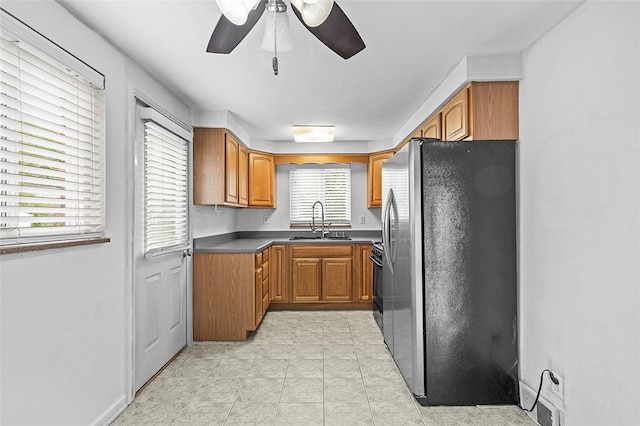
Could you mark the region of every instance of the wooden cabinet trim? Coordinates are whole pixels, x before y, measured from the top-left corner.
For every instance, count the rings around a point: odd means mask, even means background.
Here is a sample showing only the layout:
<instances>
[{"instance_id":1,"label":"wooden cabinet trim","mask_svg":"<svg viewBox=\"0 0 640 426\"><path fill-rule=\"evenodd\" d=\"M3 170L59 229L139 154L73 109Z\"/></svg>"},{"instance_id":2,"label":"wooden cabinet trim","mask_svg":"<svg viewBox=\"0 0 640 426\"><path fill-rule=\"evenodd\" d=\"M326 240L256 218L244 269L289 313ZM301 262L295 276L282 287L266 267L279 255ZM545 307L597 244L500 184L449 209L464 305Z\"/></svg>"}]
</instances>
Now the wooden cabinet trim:
<instances>
[{"instance_id":1,"label":"wooden cabinet trim","mask_svg":"<svg viewBox=\"0 0 640 426\"><path fill-rule=\"evenodd\" d=\"M362 163L367 164L369 160L369 154L274 154L275 165L291 163L297 164L312 163L322 164L331 163Z\"/></svg>"}]
</instances>

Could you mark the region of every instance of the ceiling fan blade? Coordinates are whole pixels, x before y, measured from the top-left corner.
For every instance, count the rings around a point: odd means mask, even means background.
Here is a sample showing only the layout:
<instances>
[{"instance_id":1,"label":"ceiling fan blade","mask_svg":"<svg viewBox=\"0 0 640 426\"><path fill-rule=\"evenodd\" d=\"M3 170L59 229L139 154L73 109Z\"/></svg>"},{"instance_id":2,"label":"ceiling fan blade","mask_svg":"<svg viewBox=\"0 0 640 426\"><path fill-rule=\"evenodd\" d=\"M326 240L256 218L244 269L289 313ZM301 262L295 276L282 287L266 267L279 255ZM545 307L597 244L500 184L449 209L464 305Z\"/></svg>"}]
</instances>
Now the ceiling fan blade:
<instances>
[{"instance_id":1,"label":"ceiling fan blade","mask_svg":"<svg viewBox=\"0 0 640 426\"><path fill-rule=\"evenodd\" d=\"M261 0L258 4L255 9L251 10L248 15L247 20L244 24L239 26L232 23L222 14L213 32L208 45L206 51L210 53L215 53L228 54L244 39L260 18L264 12L267 0Z\"/></svg>"},{"instance_id":2,"label":"ceiling fan blade","mask_svg":"<svg viewBox=\"0 0 640 426\"><path fill-rule=\"evenodd\" d=\"M296 16L305 27L323 43L337 54L345 59L349 58L361 51L366 47L361 37L349 19L336 2L334 3L331 12L325 21L317 27L309 27L304 21L299 10L294 5L292 8Z\"/></svg>"}]
</instances>

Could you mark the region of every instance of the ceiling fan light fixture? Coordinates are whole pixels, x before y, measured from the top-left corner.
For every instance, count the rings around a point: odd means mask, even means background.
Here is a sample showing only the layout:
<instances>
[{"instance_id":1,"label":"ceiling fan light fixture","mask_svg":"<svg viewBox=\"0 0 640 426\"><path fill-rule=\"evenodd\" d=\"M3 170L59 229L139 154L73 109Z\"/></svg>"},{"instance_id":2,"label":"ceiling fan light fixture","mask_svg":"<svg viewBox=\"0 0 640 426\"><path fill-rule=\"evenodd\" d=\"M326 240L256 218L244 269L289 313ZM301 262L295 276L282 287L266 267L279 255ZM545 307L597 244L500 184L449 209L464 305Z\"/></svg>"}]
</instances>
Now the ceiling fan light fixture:
<instances>
[{"instance_id":1,"label":"ceiling fan light fixture","mask_svg":"<svg viewBox=\"0 0 640 426\"><path fill-rule=\"evenodd\" d=\"M216 0L216 3L223 14L231 23L240 26L244 25L247 20L249 12L254 9L260 2L260 0Z\"/></svg>"},{"instance_id":2,"label":"ceiling fan light fixture","mask_svg":"<svg viewBox=\"0 0 640 426\"><path fill-rule=\"evenodd\" d=\"M291 0L292 5L300 11L302 18L305 24L310 27L316 27L322 24L327 18L331 12L335 0Z\"/></svg>"},{"instance_id":3,"label":"ceiling fan light fixture","mask_svg":"<svg viewBox=\"0 0 640 426\"><path fill-rule=\"evenodd\" d=\"M270 14L265 17L265 29L261 46L262 49L271 52L275 51L274 47L277 47L277 52L287 52L293 50L293 43L289 27L289 19L286 13L280 12L276 12L275 17Z\"/></svg>"},{"instance_id":4,"label":"ceiling fan light fixture","mask_svg":"<svg viewBox=\"0 0 640 426\"><path fill-rule=\"evenodd\" d=\"M292 132L294 137L294 141L298 143L323 142L333 142L335 134L335 125L292 125Z\"/></svg>"}]
</instances>

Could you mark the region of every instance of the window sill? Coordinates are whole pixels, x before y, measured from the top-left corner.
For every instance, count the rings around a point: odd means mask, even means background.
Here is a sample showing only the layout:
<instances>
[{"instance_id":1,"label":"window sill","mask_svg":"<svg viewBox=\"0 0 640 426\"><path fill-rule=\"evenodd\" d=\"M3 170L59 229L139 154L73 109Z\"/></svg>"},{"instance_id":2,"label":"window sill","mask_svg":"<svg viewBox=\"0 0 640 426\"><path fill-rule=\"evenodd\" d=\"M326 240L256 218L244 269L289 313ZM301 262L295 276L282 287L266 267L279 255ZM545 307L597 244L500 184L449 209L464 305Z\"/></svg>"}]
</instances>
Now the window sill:
<instances>
[{"instance_id":1,"label":"window sill","mask_svg":"<svg viewBox=\"0 0 640 426\"><path fill-rule=\"evenodd\" d=\"M92 239L74 240L42 243L18 245L0 247L0 255L20 253L45 250L80 246L97 244L108 243L110 242L110 238L90 238Z\"/></svg>"}]
</instances>

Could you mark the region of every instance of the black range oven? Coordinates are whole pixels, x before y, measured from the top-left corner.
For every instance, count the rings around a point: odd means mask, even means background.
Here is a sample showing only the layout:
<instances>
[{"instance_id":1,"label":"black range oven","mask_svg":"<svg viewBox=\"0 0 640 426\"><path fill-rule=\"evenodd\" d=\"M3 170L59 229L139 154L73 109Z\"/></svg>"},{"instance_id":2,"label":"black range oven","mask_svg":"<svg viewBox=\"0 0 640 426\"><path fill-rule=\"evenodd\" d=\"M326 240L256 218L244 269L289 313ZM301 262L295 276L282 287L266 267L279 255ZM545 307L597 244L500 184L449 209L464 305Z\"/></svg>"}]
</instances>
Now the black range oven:
<instances>
[{"instance_id":1,"label":"black range oven","mask_svg":"<svg viewBox=\"0 0 640 426\"><path fill-rule=\"evenodd\" d=\"M384 248L382 243L373 243L371 253L370 259L373 263L373 302L372 307L373 311L373 315L381 331L383 330L382 318L383 310L383 272L382 268L383 262Z\"/></svg>"}]
</instances>

